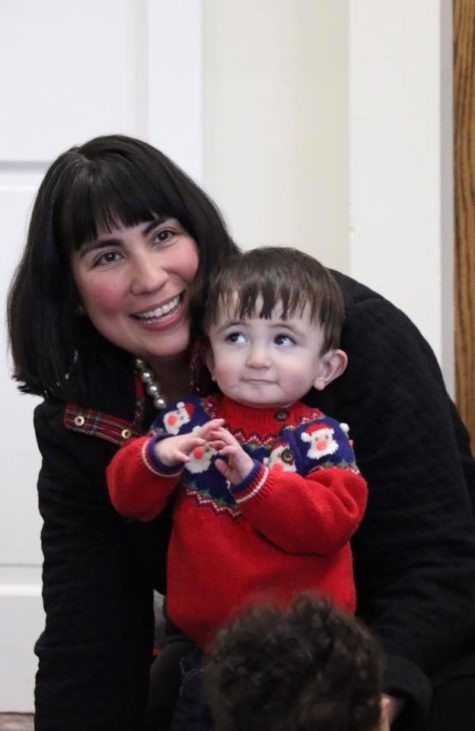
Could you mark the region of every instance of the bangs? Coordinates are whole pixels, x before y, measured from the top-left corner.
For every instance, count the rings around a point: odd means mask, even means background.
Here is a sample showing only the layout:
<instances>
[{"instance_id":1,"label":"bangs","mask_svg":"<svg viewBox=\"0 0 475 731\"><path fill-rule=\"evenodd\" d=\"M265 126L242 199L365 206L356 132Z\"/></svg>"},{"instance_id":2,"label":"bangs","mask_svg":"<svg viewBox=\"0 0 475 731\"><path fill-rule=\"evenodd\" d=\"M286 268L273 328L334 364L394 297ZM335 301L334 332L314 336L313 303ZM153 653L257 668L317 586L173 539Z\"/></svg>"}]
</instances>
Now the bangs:
<instances>
[{"instance_id":1,"label":"bangs","mask_svg":"<svg viewBox=\"0 0 475 731\"><path fill-rule=\"evenodd\" d=\"M231 257L222 264L215 280L207 290L202 329L206 335L211 327L218 323L224 308L230 317L239 320L249 318L270 319L274 317L286 320L292 317L300 318L307 312L311 323L323 328L325 350L338 345L345 313L342 293L328 270L317 260L298 250L285 247L261 247Z\"/></svg>"},{"instance_id":2,"label":"bangs","mask_svg":"<svg viewBox=\"0 0 475 731\"><path fill-rule=\"evenodd\" d=\"M310 306L310 320L318 322L318 315L311 299L306 291L292 287L286 282L265 281L259 280L239 285L235 284L221 293L221 305L234 317L239 320L249 318L270 319L274 317L285 320L294 316L301 317L306 307Z\"/></svg>"},{"instance_id":3,"label":"bangs","mask_svg":"<svg viewBox=\"0 0 475 731\"><path fill-rule=\"evenodd\" d=\"M93 162L79 170L73 171L65 185L56 209L61 212L55 223L57 237L67 251L77 250L86 242L94 240L102 233L107 233L120 226L132 226L165 215L183 221L184 213L182 205L172 189L167 189L157 175L147 168L134 169L129 162L117 156L109 161L109 165L100 165Z\"/></svg>"}]
</instances>

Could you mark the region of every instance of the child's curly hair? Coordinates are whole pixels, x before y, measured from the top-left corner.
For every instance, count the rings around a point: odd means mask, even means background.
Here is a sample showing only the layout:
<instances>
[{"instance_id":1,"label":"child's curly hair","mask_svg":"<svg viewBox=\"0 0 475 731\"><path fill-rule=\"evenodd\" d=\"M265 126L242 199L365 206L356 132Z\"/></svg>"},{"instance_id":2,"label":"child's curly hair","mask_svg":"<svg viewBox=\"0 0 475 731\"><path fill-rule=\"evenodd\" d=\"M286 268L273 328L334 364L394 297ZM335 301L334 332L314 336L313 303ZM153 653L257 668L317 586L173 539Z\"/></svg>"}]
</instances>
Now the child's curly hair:
<instances>
[{"instance_id":1,"label":"child's curly hair","mask_svg":"<svg viewBox=\"0 0 475 731\"><path fill-rule=\"evenodd\" d=\"M335 609L328 600L300 595L288 610L271 607L252 607L228 627L220 631L205 663L205 686L217 731L370 731L377 728L381 718L381 651L375 639L363 625L353 617Z\"/></svg>"}]
</instances>

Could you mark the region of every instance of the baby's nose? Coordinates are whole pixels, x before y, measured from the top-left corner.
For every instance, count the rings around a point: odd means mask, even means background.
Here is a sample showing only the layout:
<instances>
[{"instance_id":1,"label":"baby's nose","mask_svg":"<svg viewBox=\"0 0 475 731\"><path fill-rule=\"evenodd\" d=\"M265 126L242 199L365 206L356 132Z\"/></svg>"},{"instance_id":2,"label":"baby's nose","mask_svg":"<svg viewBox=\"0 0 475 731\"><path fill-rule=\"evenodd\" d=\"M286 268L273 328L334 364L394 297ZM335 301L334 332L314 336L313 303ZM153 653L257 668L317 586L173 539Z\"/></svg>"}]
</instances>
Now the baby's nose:
<instances>
[{"instance_id":1,"label":"baby's nose","mask_svg":"<svg viewBox=\"0 0 475 731\"><path fill-rule=\"evenodd\" d=\"M258 346L254 346L250 351L248 356L247 363L248 367L261 368L266 368L270 367L271 363L271 359L269 353L265 347Z\"/></svg>"}]
</instances>

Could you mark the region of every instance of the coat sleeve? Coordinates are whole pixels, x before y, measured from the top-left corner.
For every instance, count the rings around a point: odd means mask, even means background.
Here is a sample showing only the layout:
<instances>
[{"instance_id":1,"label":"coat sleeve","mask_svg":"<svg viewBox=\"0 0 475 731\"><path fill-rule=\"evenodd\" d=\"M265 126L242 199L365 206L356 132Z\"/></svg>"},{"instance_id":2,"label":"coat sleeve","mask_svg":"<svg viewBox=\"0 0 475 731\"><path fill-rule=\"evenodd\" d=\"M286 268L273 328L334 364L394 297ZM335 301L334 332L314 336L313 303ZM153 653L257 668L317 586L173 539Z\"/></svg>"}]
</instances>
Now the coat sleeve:
<instances>
[{"instance_id":1,"label":"coat sleeve","mask_svg":"<svg viewBox=\"0 0 475 731\"><path fill-rule=\"evenodd\" d=\"M35 729L39 731L92 731L138 731L142 728L143 712L147 690L153 631L152 589L141 573L130 547L125 523L110 505L105 482L105 467L115 449L114 445L93 437L67 432L63 425L63 407L44 403L35 412L35 425L39 447L43 458L38 484L40 511L43 519L42 546L44 557L43 580L43 597L46 620L45 628L34 648L40 662L36 682L36 706Z\"/></svg>"},{"instance_id":2,"label":"coat sleeve","mask_svg":"<svg viewBox=\"0 0 475 731\"><path fill-rule=\"evenodd\" d=\"M387 692L404 695L421 708L427 707L430 696L429 676L446 662L462 643L474 614L475 590L475 527L454 426L452 409L437 362L429 346L412 323L389 302L375 296L354 306L349 312L342 345L349 354L349 366L346 373L333 384L334 416L351 424L359 466L369 485L368 508L362 524L353 541L359 612L382 641L386 654L385 688ZM474 462L468 454L464 460Z\"/></svg>"}]
</instances>

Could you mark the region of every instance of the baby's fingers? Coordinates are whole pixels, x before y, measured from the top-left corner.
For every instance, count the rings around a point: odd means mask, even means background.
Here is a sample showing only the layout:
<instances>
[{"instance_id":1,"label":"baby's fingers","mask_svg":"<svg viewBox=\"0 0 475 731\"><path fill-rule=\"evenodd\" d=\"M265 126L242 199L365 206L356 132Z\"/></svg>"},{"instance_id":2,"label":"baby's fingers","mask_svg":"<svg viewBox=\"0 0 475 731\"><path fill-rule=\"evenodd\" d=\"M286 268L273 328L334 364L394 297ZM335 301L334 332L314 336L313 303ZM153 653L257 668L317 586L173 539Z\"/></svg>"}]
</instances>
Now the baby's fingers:
<instances>
[{"instance_id":1,"label":"baby's fingers","mask_svg":"<svg viewBox=\"0 0 475 731\"><path fill-rule=\"evenodd\" d=\"M216 459L214 463L215 466L218 471L227 479L229 479L232 472L231 468L229 466L224 460L220 459Z\"/></svg>"},{"instance_id":2,"label":"baby's fingers","mask_svg":"<svg viewBox=\"0 0 475 731\"><path fill-rule=\"evenodd\" d=\"M185 453L178 450L176 450L171 456L174 463L182 463L184 464L190 461L190 457L186 454Z\"/></svg>"},{"instance_id":3,"label":"baby's fingers","mask_svg":"<svg viewBox=\"0 0 475 731\"><path fill-rule=\"evenodd\" d=\"M213 419L207 422L194 430L194 433L199 434L199 436L205 439L209 439L212 432L216 429L220 428L224 423L224 419Z\"/></svg>"},{"instance_id":4,"label":"baby's fingers","mask_svg":"<svg viewBox=\"0 0 475 731\"><path fill-rule=\"evenodd\" d=\"M181 451L182 449L184 453L189 452L193 451L197 446L203 446L207 441L201 437L190 435L186 435L186 436L181 443L179 447L176 447Z\"/></svg>"},{"instance_id":5,"label":"baby's fingers","mask_svg":"<svg viewBox=\"0 0 475 731\"><path fill-rule=\"evenodd\" d=\"M215 428L210 435L212 439L219 440L226 444L231 445L238 445L238 443L234 436L225 428L221 427L222 428Z\"/></svg>"},{"instance_id":6,"label":"baby's fingers","mask_svg":"<svg viewBox=\"0 0 475 731\"><path fill-rule=\"evenodd\" d=\"M237 454L240 449L240 447L233 445L227 445L220 448L222 449L217 450L220 456L231 456Z\"/></svg>"},{"instance_id":7,"label":"baby's fingers","mask_svg":"<svg viewBox=\"0 0 475 731\"><path fill-rule=\"evenodd\" d=\"M225 445L225 443L221 440L212 440L208 442L212 449L213 449L217 452L221 452L220 451Z\"/></svg>"}]
</instances>

